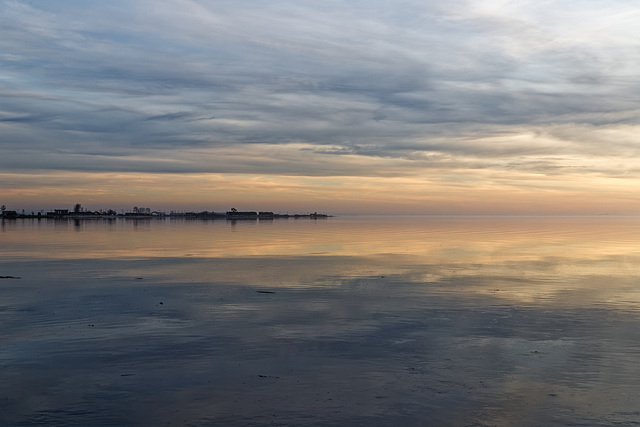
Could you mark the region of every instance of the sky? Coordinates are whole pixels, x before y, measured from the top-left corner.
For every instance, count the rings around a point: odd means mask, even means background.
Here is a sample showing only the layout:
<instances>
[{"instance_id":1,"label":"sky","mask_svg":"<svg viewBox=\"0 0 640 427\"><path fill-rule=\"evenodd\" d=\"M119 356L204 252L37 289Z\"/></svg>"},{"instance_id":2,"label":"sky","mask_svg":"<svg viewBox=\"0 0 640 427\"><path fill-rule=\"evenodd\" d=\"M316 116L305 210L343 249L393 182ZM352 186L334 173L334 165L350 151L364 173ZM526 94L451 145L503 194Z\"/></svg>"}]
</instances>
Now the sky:
<instances>
[{"instance_id":1,"label":"sky","mask_svg":"<svg viewBox=\"0 0 640 427\"><path fill-rule=\"evenodd\" d=\"M291 212L435 214L640 214L640 0L437 0L307 0L122 0L98 1L76 0L0 0L0 202L11 209L71 208L77 202L90 209L148 207L158 210L214 210L243 209Z\"/></svg>"}]
</instances>

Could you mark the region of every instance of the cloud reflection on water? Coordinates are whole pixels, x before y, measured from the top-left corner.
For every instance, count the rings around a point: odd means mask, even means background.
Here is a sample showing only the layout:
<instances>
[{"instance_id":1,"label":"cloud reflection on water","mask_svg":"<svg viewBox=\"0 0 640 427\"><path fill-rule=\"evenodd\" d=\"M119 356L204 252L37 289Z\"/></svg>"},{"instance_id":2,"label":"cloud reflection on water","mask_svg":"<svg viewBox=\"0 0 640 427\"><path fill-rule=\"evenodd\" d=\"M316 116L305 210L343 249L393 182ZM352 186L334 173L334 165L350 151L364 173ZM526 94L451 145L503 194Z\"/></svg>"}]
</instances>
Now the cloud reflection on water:
<instances>
[{"instance_id":1,"label":"cloud reflection on water","mask_svg":"<svg viewBox=\"0 0 640 427\"><path fill-rule=\"evenodd\" d=\"M21 235L23 246L11 243L0 266L5 272L23 277L18 281L2 281L0 304L2 337L0 381L3 385L0 421L15 425L214 424L259 425L267 423L325 425L552 425L633 423L640 403L637 375L640 336L637 307L638 248L633 243L637 222L600 220L414 220L407 222L336 220L324 222L228 224L184 223L178 226L150 222L140 233L130 229L105 231L88 223L80 232L6 231L9 242ZM319 246L332 244L337 249L316 255ZM235 255L219 255L226 246ZM36 250L27 258L29 241ZM48 253L54 247L65 249L55 254Z\"/></svg>"}]
</instances>

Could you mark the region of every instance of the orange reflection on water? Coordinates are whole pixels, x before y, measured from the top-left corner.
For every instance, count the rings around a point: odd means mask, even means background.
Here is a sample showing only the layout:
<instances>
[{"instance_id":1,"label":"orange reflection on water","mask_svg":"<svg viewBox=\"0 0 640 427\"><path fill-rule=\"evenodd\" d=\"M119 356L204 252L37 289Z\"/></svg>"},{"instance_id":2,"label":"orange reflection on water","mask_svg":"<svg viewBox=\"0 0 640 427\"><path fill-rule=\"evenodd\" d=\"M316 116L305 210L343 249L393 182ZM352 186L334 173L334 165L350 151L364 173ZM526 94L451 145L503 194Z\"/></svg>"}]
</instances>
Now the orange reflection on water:
<instances>
[{"instance_id":1,"label":"orange reflection on water","mask_svg":"<svg viewBox=\"0 0 640 427\"><path fill-rule=\"evenodd\" d=\"M106 220L23 220L3 221L0 228L3 256L53 259L64 258L139 258L195 256L200 257L224 257L312 255L367 256L383 254L397 254L427 257L428 263L483 263L508 260L542 260L550 257L577 258L585 260L600 260L608 255L637 254L640 250L637 243L640 232L640 219L633 217L434 217L388 216L384 217L347 217L322 220L288 219L265 221L196 221L161 219L141 220L126 219Z\"/></svg>"},{"instance_id":2,"label":"orange reflection on water","mask_svg":"<svg viewBox=\"0 0 640 427\"><path fill-rule=\"evenodd\" d=\"M495 299L550 303L583 299L591 304L599 300L604 304L639 304L640 300L635 278L640 276L640 218L630 217L406 217L343 217L315 220L228 221L224 220L194 221L166 219L136 220L131 219L67 221L37 220L2 221L0 231L2 245L0 252L4 260L83 260L98 259L121 260L183 260L179 263L169 261L157 264L149 275L193 281L223 280L262 286L297 286L338 285L345 277L382 278L430 284L449 283L441 292L463 292L489 296ZM212 260L225 260L216 264L213 272Z\"/></svg>"},{"instance_id":3,"label":"orange reflection on water","mask_svg":"<svg viewBox=\"0 0 640 427\"><path fill-rule=\"evenodd\" d=\"M194 257L309 256L346 256L401 255L419 257L429 264L482 264L512 261L543 261L558 257L597 262L584 269L598 269L609 257L638 255L640 248L637 243L640 236L640 219L632 217L346 217L323 220L298 219L259 221L195 221L162 219L140 220L125 219L109 220L32 220L2 221L0 232L3 244L0 250L4 257L14 258L19 257L51 259Z\"/></svg>"}]
</instances>

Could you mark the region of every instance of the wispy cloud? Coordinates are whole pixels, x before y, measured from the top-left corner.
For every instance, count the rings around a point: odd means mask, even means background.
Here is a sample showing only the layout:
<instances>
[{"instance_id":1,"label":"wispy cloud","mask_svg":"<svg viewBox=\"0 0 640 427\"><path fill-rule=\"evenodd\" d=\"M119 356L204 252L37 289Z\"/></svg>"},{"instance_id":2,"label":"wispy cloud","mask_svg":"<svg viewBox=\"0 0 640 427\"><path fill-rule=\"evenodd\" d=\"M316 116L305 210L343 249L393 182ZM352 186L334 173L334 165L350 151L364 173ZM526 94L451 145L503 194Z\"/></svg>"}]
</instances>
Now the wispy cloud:
<instances>
[{"instance_id":1,"label":"wispy cloud","mask_svg":"<svg viewBox=\"0 0 640 427\"><path fill-rule=\"evenodd\" d=\"M538 175L541 187L554 185L544 177L578 173L593 177L639 179L637 132L640 118L636 95L640 82L639 36L635 27L640 14L632 3L623 1L555 2L460 1L448 2L370 2L214 1L117 1L93 3L70 0L38 3L0 0L0 127L1 171L63 171L191 174L232 173L283 176L344 177L394 177L457 176L478 179L473 171L491 170L497 175L519 171ZM529 189L528 180L514 176L510 184Z\"/></svg>"}]
</instances>

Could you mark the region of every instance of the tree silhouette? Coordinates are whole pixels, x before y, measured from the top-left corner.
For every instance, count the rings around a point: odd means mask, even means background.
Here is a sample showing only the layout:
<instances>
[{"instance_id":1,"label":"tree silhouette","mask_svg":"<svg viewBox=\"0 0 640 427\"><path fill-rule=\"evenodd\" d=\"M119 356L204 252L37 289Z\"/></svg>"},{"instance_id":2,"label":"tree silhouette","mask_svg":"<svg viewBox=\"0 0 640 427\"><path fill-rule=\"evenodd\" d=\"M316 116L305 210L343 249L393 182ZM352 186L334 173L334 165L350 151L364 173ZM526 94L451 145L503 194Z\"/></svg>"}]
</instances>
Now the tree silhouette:
<instances>
[{"instance_id":1,"label":"tree silhouette","mask_svg":"<svg viewBox=\"0 0 640 427\"><path fill-rule=\"evenodd\" d=\"M83 212L82 211L82 205L80 203L76 203L78 204L75 204L74 208L74 212L77 213Z\"/></svg>"}]
</instances>

